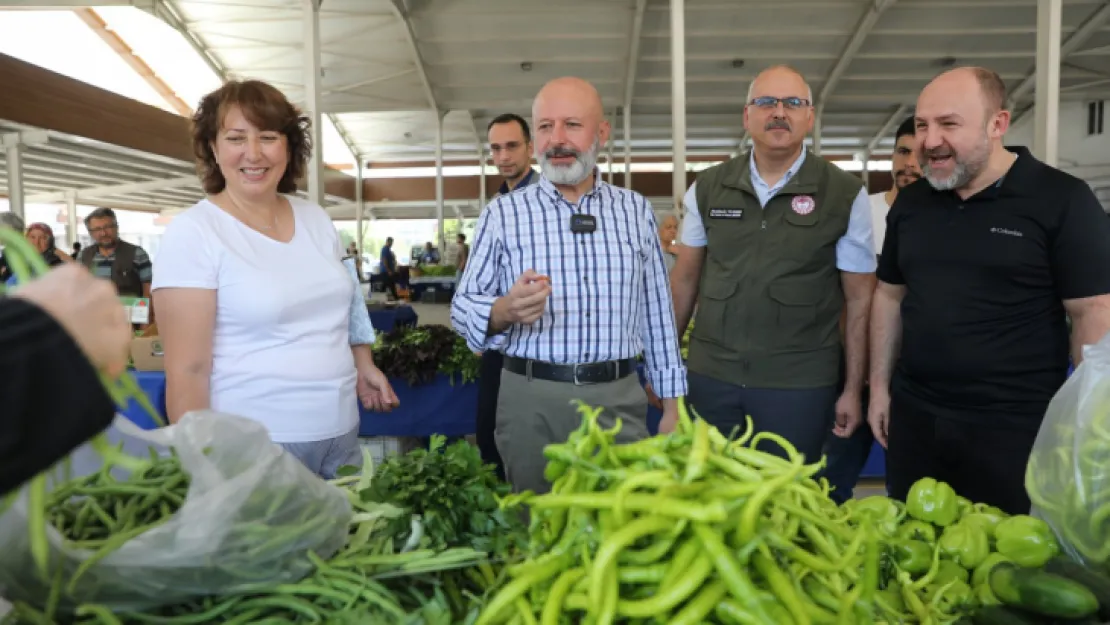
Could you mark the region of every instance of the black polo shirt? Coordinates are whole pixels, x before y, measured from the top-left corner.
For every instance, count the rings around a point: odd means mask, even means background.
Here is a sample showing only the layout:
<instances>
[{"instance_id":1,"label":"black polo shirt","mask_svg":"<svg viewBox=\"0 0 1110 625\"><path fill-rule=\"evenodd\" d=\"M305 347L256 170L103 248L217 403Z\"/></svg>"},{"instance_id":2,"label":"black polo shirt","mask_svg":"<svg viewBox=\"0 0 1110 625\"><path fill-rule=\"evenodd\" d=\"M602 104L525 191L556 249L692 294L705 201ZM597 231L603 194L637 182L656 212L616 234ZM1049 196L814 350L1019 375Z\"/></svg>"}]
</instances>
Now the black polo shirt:
<instances>
[{"instance_id":1,"label":"black polo shirt","mask_svg":"<svg viewBox=\"0 0 1110 625\"><path fill-rule=\"evenodd\" d=\"M1037 428L1051 398L1064 382L1069 362L1069 338L1063 301L1110 293L1110 222L1087 183L1037 160L1024 148L1010 148L1018 157L1003 179L964 201L953 192L935 191L924 178L900 191L888 216L888 227L877 275L883 282L907 286L902 305L902 344L892 390L930 404L954 418Z\"/></svg>"}]
</instances>

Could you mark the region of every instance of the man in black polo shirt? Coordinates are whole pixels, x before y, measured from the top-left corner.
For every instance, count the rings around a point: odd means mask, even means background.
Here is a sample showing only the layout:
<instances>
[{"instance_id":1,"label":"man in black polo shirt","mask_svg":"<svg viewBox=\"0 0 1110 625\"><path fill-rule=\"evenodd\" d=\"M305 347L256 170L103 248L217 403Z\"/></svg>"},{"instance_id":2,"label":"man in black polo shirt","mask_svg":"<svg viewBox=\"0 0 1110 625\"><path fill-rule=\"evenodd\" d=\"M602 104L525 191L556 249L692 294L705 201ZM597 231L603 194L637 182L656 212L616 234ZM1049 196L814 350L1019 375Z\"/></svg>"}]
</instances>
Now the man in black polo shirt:
<instances>
[{"instance_id":1,"label":"man in black polo shirt","mask_svg":"<svg viewBox=\"0 0 1110 625\"><path fill-rule=\"evenodd\" d=\"M1048 403L1065 380L1069 354L1078 362L1082 345L1096 343L1110 327L1110 227L1091 189L1083 181L1037 161L1025 148L1006 149L1001 142L1011 119L1004 107L1005 86L996 73L980 68L960 68L941 74L922 91L916 107L916 139L925 179L903 189L892 208L878 272L879 283L872 310L869 422L877 439L888 447L888 483L892 497L904 499L912 483L925 475L949 482L961 496L998 506L1009 513L1027 513L1031 505L1023 487L1026 463ZM1066 317L1074 324L1070 345Z\"/></svg>"}]
</instances>

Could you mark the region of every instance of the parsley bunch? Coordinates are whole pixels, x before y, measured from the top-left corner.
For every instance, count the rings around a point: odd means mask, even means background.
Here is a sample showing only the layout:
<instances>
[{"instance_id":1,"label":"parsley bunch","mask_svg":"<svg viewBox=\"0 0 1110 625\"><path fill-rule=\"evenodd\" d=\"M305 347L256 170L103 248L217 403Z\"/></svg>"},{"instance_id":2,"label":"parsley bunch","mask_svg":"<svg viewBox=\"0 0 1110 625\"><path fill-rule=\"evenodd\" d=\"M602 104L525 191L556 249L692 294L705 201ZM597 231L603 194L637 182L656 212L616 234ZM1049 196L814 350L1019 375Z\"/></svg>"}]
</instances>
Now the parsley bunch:
<instances>
[{"instance_id":1,"label":"parsley bunch","mask_svg":"<svg viewBox=\"0 0 1110 625\"><path fill-rule=\"evenodd\" d=\"M402 543L411 531L409 515L420 515L424 528L418 547L438 550L453 547L469 547L486 553L507 554L524 547L527 540L527 531L517 511L500 509L497 497L507 495L510 487L497 479L491 466L483 463L476 447L463 440L447 446L445 437L435 434L428 449L418 449L403 455L390 457L376 467L370 487L360 492L362 501L391 504L408 512L393 519L384 534L393 537L395 543Z\"/></svg>"}]
</instances>

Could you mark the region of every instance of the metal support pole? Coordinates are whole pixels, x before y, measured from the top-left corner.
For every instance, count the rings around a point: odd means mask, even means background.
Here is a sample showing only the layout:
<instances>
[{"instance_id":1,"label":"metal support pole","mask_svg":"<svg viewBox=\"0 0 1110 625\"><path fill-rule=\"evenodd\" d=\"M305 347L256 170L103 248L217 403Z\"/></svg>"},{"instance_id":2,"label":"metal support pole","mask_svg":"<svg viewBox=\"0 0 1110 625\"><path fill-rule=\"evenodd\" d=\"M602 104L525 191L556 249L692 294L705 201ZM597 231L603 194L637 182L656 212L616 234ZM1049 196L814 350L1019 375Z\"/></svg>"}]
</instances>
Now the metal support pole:
<instances>
[{"instance_id":1,"label":"metal support pole","mask_svg":"<svg viewBox=\"0 0 1110 625\"><path fill-rule=\"evenodd\" d=\"M864 188L867 193L870 193L870 186L869 163L871 159L871 154L870 150L866 150L863 155L863 164L861 172Z\"/></svg>"},{"instance_id":2,"label":"metal support pole","mask_svg":"<svg viewBox=\"0 0 1110 625\"><path fill-rule=\"evenodd\" d=\"M675 213L681 214L683 197L686 189L686 112L684 0L670 0L672 76L672 125L673 159L672 194Z\"/></svg>"},{"instance_id":3,"label":"metal support pole","mask_svg":"<svg viewBox=\"0 0 1110 625\"><path fill-rule=\"evenodd\" d=\"M1037 11L1036 66L1036 86L1034 103L1035 123L1033 152L1039 159L1051 166L1056 166L1058 159L1058 139L1061 47L1062 0L1038 0Z\"/></svg>"},{"instance_id":4,"label":"metal support pole","mask_svg":"<svg viewBox=\"0 0 1110 625\"><path fill-rule=\"evenodd\" d=\"M479 211L485 208L487 203L486 176L486 156L484 146L480 144L478 153L479 155Z\"/></svg>"},{"instance_id":5,"label":"metal support pole","mask_svg":"<svg viewBox=\"0 0 1110 625\"><path fill-rule=\"evenodd\" d=\"M436 182L435 187L438 248L441 255L445 253L444 210L444 200L443 167L444 163L443 146L444 142L443 133L443 125L445 112L437 111L436 142Z\"/></svg>"},{"instance_id":6,"label":"metal support pole","mask_svg":"<svg viewBox=\"0 0 1110 625\"><path fill-rule=\"evenodd\" d=\"M820 116L815 120L813 132L813 144L812 151L814 155L819 156L821 155L822 126L822 122Z\"/></svg>"},{"instance_id":7,"label":"metal support pole","mask_svg":"<svg viewBox=\"0 0 1110 625\"><path fill-rule=\"evenodd\" d=\"M9 210L21 218L25 218L25 196L23 187L22 166L22 146L17 135L8 135L15 140L6 143L6 157L7 179L9 202Z\"/></svg>"},{"instance_id":8,"label":"metal support pole","mask_svg":"<svg viewBox=\"0 0 1110 625\"><path fill-rule=\"evenodd\" d=\"M624 151L624 162L625 168L624 178L625 188L631 190L632 188L632 165L631 122L630 107L626 106L622 108L623 133Z\"/></svg>"},{"instance_id":9,"label":"metal support pole","mask_svg":"<svg viewBox=\"0 0 1110 625\"><path fill-rule=\"evenodd\" d=\"M356 246L360 260L364 252L364 240L365 236L364 227L365 223L364 219L365 213L364 191L363 160L361 155L355 153L356 167L356 175L355 198L357 221L356 227L357 237L357 242Z\"/></svg>"},{"instance_id":10,"label":"metal support pole","mask_svg":"<svg viewBox=\"0 0 1110 625\"><path fill-rule=\"evenodd\" d=\"M324 206L323 167L322 122L320 81L321 77L321 63L319 18L320 0L302 0L304 9L304 111L310 118L310 129L312 145L307 174L309 200L321 206Z\"/></svg>"},{"instance_id":11,"label":"metal support pole","mask_svg":"<svg viewBox=\"0 0 1110 625\"><path fill-rule=\"evenodd\" d=\"M77 207L77 192L74 190L68 190L65 192L67 224L67 243L71 249L79 239L77 228L78 228Z\"/></svg>"},{"instance_id":12,"label":"metal support pole","mask_svg":"<svg viewBox=\"0 0 1110 625\"><path fill-rule=\"evenodd\" d=\"M610 185L614 184L614 159L615 161L614 152L614 140L611 136L608 143L607 154L608 182Z\"/></svg>"}]
</instances>

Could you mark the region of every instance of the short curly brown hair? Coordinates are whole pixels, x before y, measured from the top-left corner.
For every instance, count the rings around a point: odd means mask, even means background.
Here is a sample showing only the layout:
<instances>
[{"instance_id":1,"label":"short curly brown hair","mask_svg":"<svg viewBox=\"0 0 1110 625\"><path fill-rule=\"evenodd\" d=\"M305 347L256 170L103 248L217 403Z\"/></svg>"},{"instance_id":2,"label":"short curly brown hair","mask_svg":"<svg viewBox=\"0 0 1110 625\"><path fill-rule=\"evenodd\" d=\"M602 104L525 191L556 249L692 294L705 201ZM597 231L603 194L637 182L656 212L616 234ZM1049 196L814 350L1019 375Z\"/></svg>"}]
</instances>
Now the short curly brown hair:
<instances>
[{"instance_id":1,"label":"short curly brown hair","mask_svg":"<svg viewBox=\"0 0 1110 625\"><path fill-rule=\"evenodd\" d=\"M203 97L192 119L192 139L198 174L205 192L211 194L222 192L226 186L226 180L220 169L212 148L228 112L231 107L238 106L248 121L261 130L282 132L287 139L289 153L288 163L277 187L278 193L294 193L297 189L296 181L304 175L312 148L309 118L301 113L278 89L261 80L228 81L218 89Z\"/></svg>"}]
</instances>

